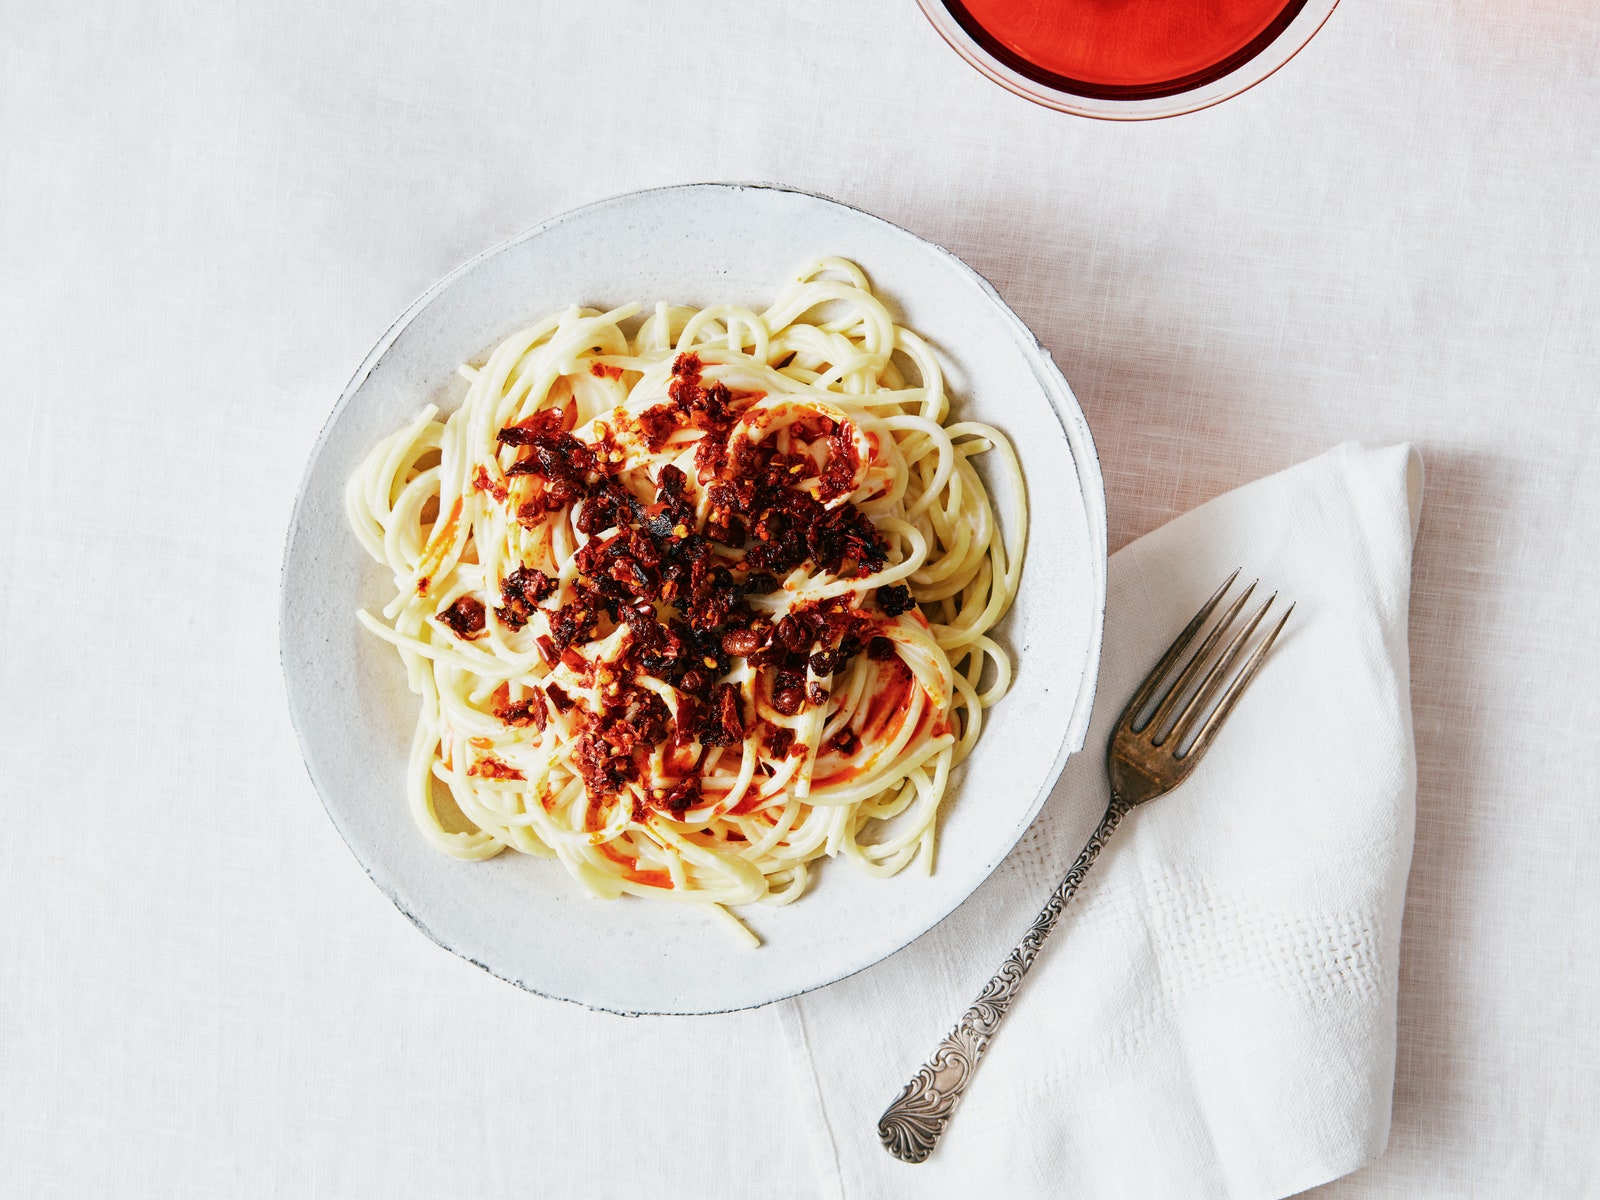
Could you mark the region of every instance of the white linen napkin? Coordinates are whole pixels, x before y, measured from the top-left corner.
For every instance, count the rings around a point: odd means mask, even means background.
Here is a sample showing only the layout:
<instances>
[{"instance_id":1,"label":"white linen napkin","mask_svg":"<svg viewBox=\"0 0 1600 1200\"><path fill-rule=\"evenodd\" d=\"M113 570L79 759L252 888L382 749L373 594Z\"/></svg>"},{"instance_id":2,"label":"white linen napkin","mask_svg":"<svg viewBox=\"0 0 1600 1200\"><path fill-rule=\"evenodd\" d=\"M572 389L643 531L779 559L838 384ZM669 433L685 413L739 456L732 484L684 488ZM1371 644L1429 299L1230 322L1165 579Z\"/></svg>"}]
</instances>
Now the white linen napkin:
<instances>
[{"instance_id":1,"label":"white linen napkin","mask_svg":"<svg viewBox=\"0 0 1600 1200\"><path fill-rule=\"evenodd\" d=\"M1087 747L1070 761L1038 820L995 874L952 917L907 949L860 975L778 1006L826 1196L859 1199L904 1196L1234 1197L1282 1197L1350 1172L1379 1155L1387 1142L1394 1073L1399 933L1414 827L1415 771L1408 678L1407 625L1411 552L1421 500L1421 461L1409 446L1373 449L1350 444L1206 503L1111 557L1103 666ZM1081 847L1108 800L1103 747L1123 704L1173 636L1234 567L1299 605L1271 656L1195 774L1181 788L1135 811L1115 834L1041 955L931 1160L916 1167L895 1162L877 1143L876 1119L997 967Z\"/></svg>"}]
</instances>

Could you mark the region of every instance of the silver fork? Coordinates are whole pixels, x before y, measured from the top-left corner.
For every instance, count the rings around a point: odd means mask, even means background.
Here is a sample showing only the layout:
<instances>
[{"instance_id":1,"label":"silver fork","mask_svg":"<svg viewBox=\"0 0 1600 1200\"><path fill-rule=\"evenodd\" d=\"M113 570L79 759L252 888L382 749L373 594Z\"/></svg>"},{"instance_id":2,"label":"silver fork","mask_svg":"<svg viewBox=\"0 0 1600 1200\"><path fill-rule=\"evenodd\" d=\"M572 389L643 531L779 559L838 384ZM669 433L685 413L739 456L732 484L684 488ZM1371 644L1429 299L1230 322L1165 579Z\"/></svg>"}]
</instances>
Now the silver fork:
<instances>
[{"instance_id":1,"label":"silver fork","mask_svg":"<svg viewBox=\"0 0 1600 1200\"><path fill-rule=\"evenodd\" d=\"M1123 710L1108 744L1107 763L1112 795L1101 821L1077 858L1010 956L878 1121L878 1137L890 1154L907 1163L925 1162L943 1132L977 1065L1044 943L1113 831L1132 808L1171 790L1189 776L1256 672L1293 610L1292 604L1230 679L1229 674L1277 596L1268 598L1226 645L1202 678L1199 673L1256 588L1253 582L1230 605L1144 721L1139 718L1239 576L1237 569L1181 632Z\"/></svg>"}]
</instances>

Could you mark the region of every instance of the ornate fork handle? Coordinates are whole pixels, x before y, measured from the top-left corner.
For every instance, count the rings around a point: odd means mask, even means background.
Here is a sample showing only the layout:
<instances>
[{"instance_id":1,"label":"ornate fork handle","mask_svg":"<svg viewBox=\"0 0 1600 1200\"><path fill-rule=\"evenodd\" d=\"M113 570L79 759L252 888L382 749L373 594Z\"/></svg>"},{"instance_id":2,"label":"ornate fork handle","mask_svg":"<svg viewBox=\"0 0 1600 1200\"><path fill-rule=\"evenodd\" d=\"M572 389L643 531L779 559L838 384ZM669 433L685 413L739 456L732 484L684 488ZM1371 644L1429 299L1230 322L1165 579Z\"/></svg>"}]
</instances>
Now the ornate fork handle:
<instances>
[{"instance_id":1,"label":"ornate fork handle","mask_svg":"<svg viewBox=\"0 0 1600 1200\"><path fill-rule=\"evenodd\" d=\"M894 1157L909 1163L925 1162L944 1130L976 1067L1045 941L1110 836L1132 806L1115 792L1097 828L1014 950L965 1013L881 1117L877 1127L880 1141Z\"/></svg>"}]
</instances>

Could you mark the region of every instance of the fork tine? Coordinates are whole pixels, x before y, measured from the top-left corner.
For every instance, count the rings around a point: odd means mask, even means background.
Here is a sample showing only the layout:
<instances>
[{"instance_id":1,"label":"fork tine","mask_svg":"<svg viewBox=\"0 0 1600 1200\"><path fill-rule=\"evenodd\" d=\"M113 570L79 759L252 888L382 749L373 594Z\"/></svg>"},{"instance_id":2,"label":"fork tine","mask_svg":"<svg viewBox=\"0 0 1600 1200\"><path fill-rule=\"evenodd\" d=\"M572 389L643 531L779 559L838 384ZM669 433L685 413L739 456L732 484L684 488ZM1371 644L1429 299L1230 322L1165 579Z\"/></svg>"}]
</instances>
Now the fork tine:
<instances>
[{"instance_id":1,"label":"fork tine","mask_svg":"<svg viewBox=\"0 0 1600 1200\"><path fill-rule=\"evenodd\" d=\"M1236 569L1213 595L1178 636L1146 678L1134 696L1127 704L1118 720L1118 726L1129 725L1151 697L1162 679L1181 655L1239 575L1241 569Z\"/></svg>"},{"instance_id":2,"label":"fork tine","mask_svg":"<svg viewBox=\"0 0 1600 1200\"><path fill-rule=\"evenodd\" d=\"M1224 691L1214 710L1201 726L1194 743L1183 757L1196 758L1204 753L1228 715L1262 664L1267 653L1286 624L1295 607L1293 603L1252 653Z\"/></svg>"},{"instance_id":3,"label":"fork tine","mask_svg":"<svg viewBox=\"0 0 1600 1200\"><path fill-rule=\"evenodd\" d=\"M1187 733L1208 710L1211 699L1228 679L1234 663L1242 652L1247 642L1272 606L1277 597L1275 592L1247 621L1226 647L1175 721L1169 737L1175 750L1180 748Z\"/></svg>"},{"instance_id":4,"label":"fork tine","mask_svg":"<svg viewBox=\"0 0 1600 1200\"><path fill-rule=\"evenodd\" d=\"M1164 697L1145 727L1150 731L1153 745L1163 745L1166 739L1159 733L1215 645L1231 626L1260 581L1256 579L1229 606L1212 631L1203 641Z\"/></svg>"}]
</instances>

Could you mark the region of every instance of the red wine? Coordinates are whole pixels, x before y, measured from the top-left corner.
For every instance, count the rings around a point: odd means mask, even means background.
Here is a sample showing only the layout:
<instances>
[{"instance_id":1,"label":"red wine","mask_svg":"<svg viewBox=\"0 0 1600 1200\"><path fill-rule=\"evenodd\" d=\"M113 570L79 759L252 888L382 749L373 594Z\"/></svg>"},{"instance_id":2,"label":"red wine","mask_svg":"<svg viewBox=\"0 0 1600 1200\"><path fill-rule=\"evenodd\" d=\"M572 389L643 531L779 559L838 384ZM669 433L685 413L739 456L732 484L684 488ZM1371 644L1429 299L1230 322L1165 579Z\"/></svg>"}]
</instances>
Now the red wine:
<instances>
[{"instance_id":1,"label":"red wine","mask_svg":"<svg viewBox=\"0 0 1600 1200\"><path fill-rule=\"evenodd\" d=\"M1054 89L1092 98L1138 100L1177 94L1215 81L1262 52L1295 19L1307 0L942 0L956 21L995 59L1028 78Z\"/></svg>"}]
</instances>

